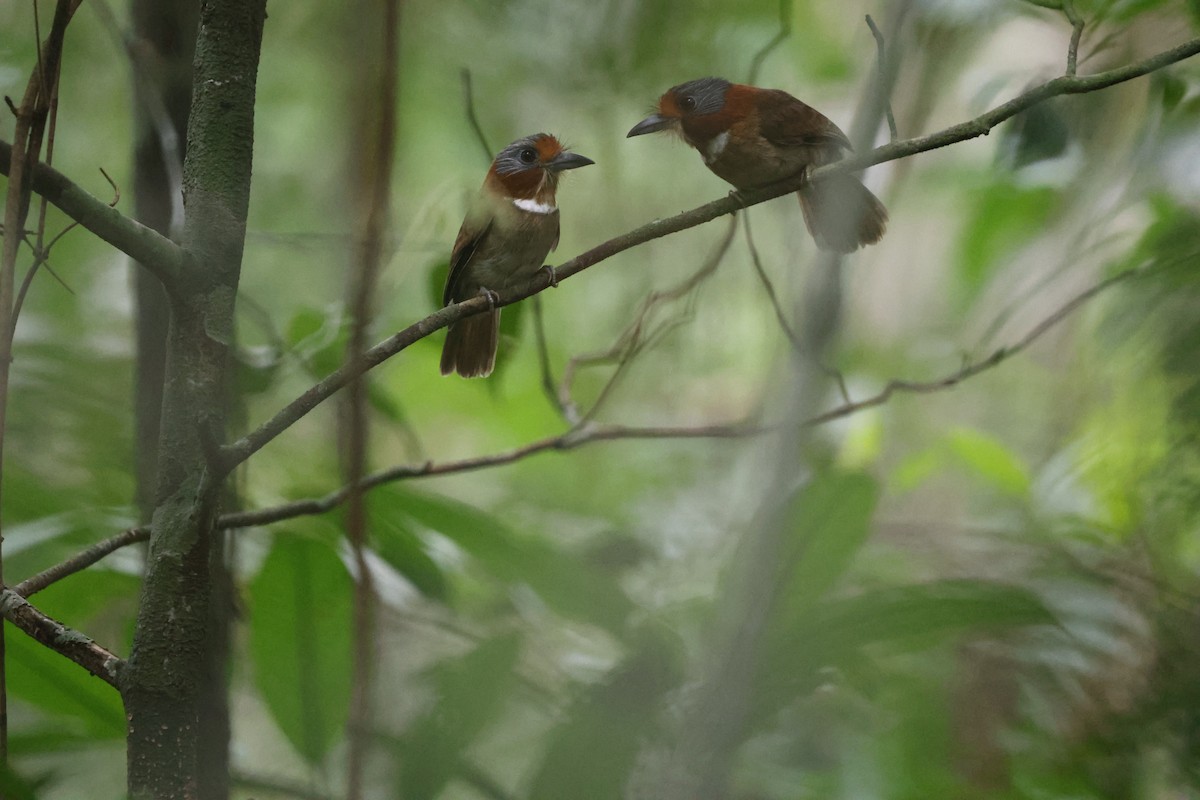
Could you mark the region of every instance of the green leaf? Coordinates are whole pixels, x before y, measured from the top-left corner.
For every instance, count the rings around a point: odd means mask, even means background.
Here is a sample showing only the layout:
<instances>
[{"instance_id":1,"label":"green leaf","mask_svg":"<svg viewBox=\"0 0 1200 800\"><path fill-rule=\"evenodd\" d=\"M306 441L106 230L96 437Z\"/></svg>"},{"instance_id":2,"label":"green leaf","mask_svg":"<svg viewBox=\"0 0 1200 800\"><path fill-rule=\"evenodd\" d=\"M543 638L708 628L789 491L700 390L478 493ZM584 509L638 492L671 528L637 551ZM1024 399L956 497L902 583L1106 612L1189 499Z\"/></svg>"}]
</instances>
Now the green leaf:
<instances>
[{"instance_id":1,"label":"green leaf","mask_svg":"<svg viewBox=\"0 0 1200 800\"><path fill-rule=\"evenodd\" d=\"M539 537L521 533L509 528L495 517L472 507L446 498L395 487L393 493L398 510L416 522L445 536L476 559L480 565L501 581L514 585L525 584L534 590L552 609L565 616L597 625L619 633L634 606L615 581Z\"/></svg>"},{"instance_id":2,"label":"green leaf","mask_svg":"<svg viewBox=\"0 0 1200 800\"><path fill-rule=\"evenodd\" d=\"M981 192L974 192L975 205L962 232L960 243L959 285L965 302L973 301L985 284L998 260L1016 248L1046 226L1055 206L1059 192L1049 187L1023 187L1006 181L990 184Z\"/></svg>"},{"instance_id":3,"label":"green leaf","mask_svg":"<svg viewBox=\"0 0 1200 800\"><path fill-rule=\"evenodd\" d=\"M434 671L438 702L427 714L417 721L403 739L401 775L402 795L411 800L433 800L457 771L462 753L479 734L500 712L515 680L515 670L520 649L520 638L514 634L504 634L485 642L465 656L442 663Z\"/></svg>"},{"instance_id":4,"label":"green leaf","mask_svg":"<svg viewBox=\"0 0 1200 800\"><path fill-rule=\"evenodd\" d=\"M1022 626L1056 624L1056 618L1035 594L1021 587L977 580L950 579L921 584L873 590L850 598L823 603L797 632L808 639L814 651L834 653L848 649L885 643L906 646L923 647L945 636L967 632L982 632Z\"/></svg>"},{"instance_id":5,"label":"green leaf","mask_svg":"<svg viewBox=\"0 0 1200 800\"><path fill-rule=\"evenodd\" d=\"M292 318L289 322L285 334L285 340L291 347L301 352L309 352L317 344L318 335L327 330L327 326L332 326L330 315L317 309L311 308L301 308Z\"/></svg>"},{"instance_id":6,"label":"green leaf","mask_svg":"<svg viewBox=\"0 0 1200 800\"><path fill-rule=\"evenodd\" d=\"M9 630L6 636L6 665L8 690L15 696L38 707L57 720L63 733L81 733L96 739L120 739L126 735L125 714L119 694L113 687L88 673L82 668L24 634Z\"/></svg>"},{"instance_id":7,"label":"green leaf","mask_svg":"<svg viewBox=\"0 0 1200 800\"><path fill-rule=\"evenodd\" d=\"M18 773L8 764L0 764L0 795L9 800L37 800L42 789L51 783L53 775L46 775L36 779L27 778Z\"/></svg>"},{"instance_id":8,"label":"green leaf","mask_svg":"<svg viewBox=\"0 0 1200 800\"><path fill-rule=\"evenodd\" d=\"M550 745L533 783L529 800L609 800L621 797L644 740L655 730L663 696L678 684L682 677L681 648L672 635L661 630L645 629L633 653L607 675L603 682L591 688L568 710L565 721L549 735Z\"/></svg>"},{"instance_id":9,"label":"green leaf","mask_svg":"<svg viewBox=\"0 0 1200 800\"><path fill-rule=\"evenodd\" d=\"M442 570L426 551L423 541L413 530L409 518L400 511L399 504L394 495L383 486L367 495L373 549L385 560L427 597L444 602L449 599L450 587Z\"/></svg>"},{"instance_id":10,"label":"green leaf","mask_svg":"<svg viewBox=\"0 0 1200 800\"><path fill-rule=\"evenodd\" d=\"M351 598L354 584L332 546L324 542L293 535L276 535L271 551L251 586L250 650L254 662L256 682L277 724L298 752L310 765L320 762L343 729L350 697Z\"/></svg>"},{"instance_id":11,"label":"green leaf","mask_svg":"<svg viewBox=\"0 0 1200 800\"><path fill-rule=\"evenodd\" d=\"M858 662L866 648L881 647L903 650L921 650L962 634L991 632L1016 627L1057 624L1057 620L1036 595L1020 587L975 580L944 580L921 584L872 590L849 598L824 601L813 606L804 617L770 640L756 698L756 712L760 718L787 704L792 697L810 691L820 679L821 670L826 667L846 667Z\"/></svg>"},{"instance_id":12,"label":"green leaf","mask_svg":"<svg viewBox=\"0 0 1200 800\"><path fill-rule=\"evenodd\" d=\"M1013 495L1024 496L1029 493L1031 482L1027 469L1017 456L1009 450L997 439L977 430L962 428L952 431L947 437L947 444L959 461L996 488Z\"/></svg>"},{"instance_id":13,"label":"green leaf","mask_svg":"<svg viewBox=\"0 0 1200 800\"><path fill-rule=\"evenodd\" d=\"M792 571L785 585L786 618L793 618L820 597L842 577L870 532L870 522L878 497L878 486L872 478L862 473L825 473L818 476L795 495L789 510L790 526L794 533L788 544L784 567Z\"/></svg>"},{"instance_id":14,"label":"green leaf","mask_svg":"<svg viewBox=\"0 0 1200 800\"><path fill-rule=\"evenodd\" d=\"M995 437L975 429L957 428L927 449L910 456L898 465L893 474L893 480L896 490L902 492L914 489L932 475L955 466L965 468L997 490L1016 497L1028 497L1032 481L1028 470L1020 458Z\"/></svg>"}]
</instances>

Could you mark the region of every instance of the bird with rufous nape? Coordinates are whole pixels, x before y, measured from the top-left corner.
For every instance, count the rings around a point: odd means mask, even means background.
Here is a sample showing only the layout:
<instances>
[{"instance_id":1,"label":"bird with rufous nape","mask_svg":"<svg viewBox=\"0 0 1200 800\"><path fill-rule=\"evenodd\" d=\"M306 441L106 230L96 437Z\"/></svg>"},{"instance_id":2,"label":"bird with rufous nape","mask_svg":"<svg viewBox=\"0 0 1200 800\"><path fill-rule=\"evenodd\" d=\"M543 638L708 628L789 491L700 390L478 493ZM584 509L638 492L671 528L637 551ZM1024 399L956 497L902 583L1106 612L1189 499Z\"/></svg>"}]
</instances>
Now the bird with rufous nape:
<instances>
[{"instance_id":1,"label":"bird with rufous nape","mask_svg":"<svg viewBox=\"0 0 1200 800\"><path fill-rule=\"evenodd\" d=\"M497 155L456 237L443 296L443 305L460 302L485 293L493 305L489 311L466 317L449 326L439 366L443 375L456 373L464 377L486 377L494 370L499 341L500 308L493 307L498 293L525 286L542 268L549 269L551 284L557 284L551 267L542 265L547 255L557 246L560 231L556 192L561 172L593 164L592 160L568 150L552 135L541 133L515 140Z\"/></svg>"},{"instance_id":2,"label":"bird with rufous nape","mask_svg":"<svg viewBox=\"0 0 1200 800\"><path fill-rule=\"evenodd\" d=\"M840 160L852 148L846 135L829 118L784 91L733 83L711 76L676 85L660 96L655 112L631 128L627 137L662 131L675 132L699 152L709 170L741 191L761 188ZM797 192L807 228L820 249L846 254L876 242L883 236L888 216L885 207L854 175L843 173L804 186Z\"/></svg>"}]
</instances>

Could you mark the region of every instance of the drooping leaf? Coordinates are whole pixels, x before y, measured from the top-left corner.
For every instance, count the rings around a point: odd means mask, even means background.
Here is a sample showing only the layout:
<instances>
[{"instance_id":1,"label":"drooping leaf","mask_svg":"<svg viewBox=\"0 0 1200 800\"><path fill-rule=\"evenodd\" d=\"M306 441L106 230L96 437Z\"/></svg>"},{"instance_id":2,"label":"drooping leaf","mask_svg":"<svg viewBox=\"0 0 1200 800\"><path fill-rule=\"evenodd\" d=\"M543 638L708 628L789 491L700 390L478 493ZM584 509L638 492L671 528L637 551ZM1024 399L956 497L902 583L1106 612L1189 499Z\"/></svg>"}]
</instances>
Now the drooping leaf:
<instances>
[{"instance_id":1,"label":"drooping leaf","mask_svg":"<svg viewBox=\"0 0 1200 800\"><path fill-rule=\"evenodd\" d=\"M377 490L366 495L370 517L371 543L376 552L427 597L445 602L449 600L450 594L449 584L441 568L429 555L422 540L413 530L409 517L404 514L394 496L386 490Z\"/></svg>"},{"instance_id":2,"label":"drooping leaf","mask_svg":"<svg viewBox=\"0 0 1200 800\"><path fill-rule=\"evenodd\" d=\"M60 655L27 636L10 632L6 638L6 667L8 691L13 695L36 706L56 721L64 733L84 734L94 739L119 739L125 737L126 729L124 709L116 689Z\"/></svg>"},{"instance_id":3,"label":"drooping leaf","mask_svg":"<svg viewBox=\"0 0 1200 800\"><path fill-rule=\"evenodd\" d=\"M947 435L947 444L958 460L997 489L1016 496L1026 496L1030 489L1031 479L1027 470L1016 455L997 439L979 430L958 427Z\"/></svg>"},{"instance_id":4,"label":"drooping leaf","mask_svg":"<svg viewBox=\"0 0 1200 800\"><path fill-rule=\"evenodd\" d=\"M435 495L394 487L392 491L398 509L418 523L440 533L474 558L483 568L505 583L529 586L554 610L565 616L597 625L618 632L633 609L633 604L614 580L539 537L514 530L495 517L465 504Z\"/></svg>"},{"instance_id":5,"label":"drooping leaf","mask_svg":"<svg viewBox=\"0 0 1200 800\"><path fill-rule=\"evenodd\" d=\"M279 534L251 587L250 644L257 686L280 729L304 759L312 764L319 763L344 728L351 688L350 659L352 580L330 543L293 535Z\"/></svg>"},{"instance_id":6,"label":"drooping leaf","mask_svg":"<svg viewBox=\"0 0 1200 800\"><path fill-rule=\"evenodd\" d=\"M433 671L437 701L427 714L415 723L404 737L401 755L401 779L404 797L414 800L433 800L457 771L463 751L500 712L514 682L516 664L520 649L520 638L514 634L504 634L484 642L464 657L443 662Z\"/></svg>"},{"instance_id":7,"label":"drooping leaf","mask_svg":"<svg viewBox=\"0 0 1200 800\"><path fill-rule=\"evenodd\" d=\"M974 300L985 285L999 259L1048 225L1059 194L1051 187L1025 187L1006 181L998 181L975 193L975 206L970 212L960 240L959 281L964 302L968 303Z\"/></svg>"},{"instance_id":8,"label":"drooping leaf","mask_svg":"<svg viewBox=\"0 0 1200 800\"><path fill-rule=\"evenodd\" d=\"M963 634L986 634L1017 627L1056 624L1057 618L1035 594L1021 587L982 581L957 579L872 590L847 598L825 600L813 606L787 630L770 640L758 691L758 712L763 715L786 703L789 698L812 689L824 667L844 667L859 658L864 648L884 647L890 650L920 650Z\"/></svg>"},{"instance_id":9,"label":"drooping leaf","mask_svg":"<svg viewBox=\"0 0 1200 800\"><path fill-rule=\"evenodd\" d=\"M567 711L566 720L549 735L550 745L533 782L529 795L530 800L606 800L621 796L644 739L655 730L663 696L677 685L682 675L680 649L672 636L658 630L644 630L633 652L598 684L586 691Z\"/></svg>"},{"instance_id":10,"label":"drooping leaf","mask_svg":"<svg viewBox=\"0 0 1200 800\"><path fill-rule=\"evenodd\" d=\"M783 619L792 619L820 597L841 578L871 530L869 524L878 496L877 483L863 473L823 473L798 492L791 504L788 515L791 533L786 546L784 568L789 573L784 586L785 610Z\"/></svg>"}]
</instances>

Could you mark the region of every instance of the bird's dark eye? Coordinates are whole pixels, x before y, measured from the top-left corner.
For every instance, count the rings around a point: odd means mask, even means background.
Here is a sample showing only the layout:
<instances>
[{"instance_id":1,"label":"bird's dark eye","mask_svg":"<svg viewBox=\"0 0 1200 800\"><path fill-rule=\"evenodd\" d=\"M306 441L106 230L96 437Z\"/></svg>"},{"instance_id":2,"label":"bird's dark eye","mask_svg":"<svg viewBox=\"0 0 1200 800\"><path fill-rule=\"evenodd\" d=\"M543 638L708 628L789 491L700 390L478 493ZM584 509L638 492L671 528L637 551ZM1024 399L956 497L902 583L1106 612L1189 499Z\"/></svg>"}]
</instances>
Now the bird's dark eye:
<instances>
[{"instance_id":1,"label":"bird's dark eye","mask_svg":"<svg viewBox=\"0 0 1200 800\"><path fill-rule=\"evenodd\" d=\"M690 96L684 96L679 102L680 107L685 111L691 111L695 109L696 105L696 101L694 97Z\"/></svg>"},{"instance_id":2,"label":"bird's dark eye","mask_svg":"<svg viewBox=\"0 0 1200 800\"><path fill-rule=\"evenodd\" d=\"M532 148L526 148L521 150L518 156L521 162L525 164L533 164L537 159L537 152Z\"/></svg>"}]
</instances>

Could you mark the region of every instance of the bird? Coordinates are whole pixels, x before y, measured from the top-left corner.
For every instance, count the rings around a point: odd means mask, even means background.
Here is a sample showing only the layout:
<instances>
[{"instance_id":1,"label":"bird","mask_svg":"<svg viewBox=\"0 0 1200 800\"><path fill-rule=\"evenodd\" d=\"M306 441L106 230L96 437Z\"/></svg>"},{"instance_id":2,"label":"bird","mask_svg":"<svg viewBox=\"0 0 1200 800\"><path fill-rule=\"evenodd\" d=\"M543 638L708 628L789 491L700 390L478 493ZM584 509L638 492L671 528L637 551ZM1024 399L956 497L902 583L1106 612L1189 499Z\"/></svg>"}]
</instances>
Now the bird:
<instances>
[{"instance_id":1,"label":"bird","mask_svg":"<svg viewBox=\"0 0 1200 800\"><path fill-rule=\"evenodd\" d=\"M500 309L494 307L498 292L522 286L543 269L543 259L557 246L560 230L556 191L561 172L594 164L591 159L566 149L553 134L540 133L520 138L503 148L493 161L476 200L472 204L453 245L442 304L458 303L484 293L493 307L488 312L466 317L450 325L439 365L442 375L456 373L464 377L487 377L494 369L499 337ZM548 267L552 286L557 284L552 268Z\"/></svg>"},{"instance_id":2,"label":"bird","mask_svg":"<svg viewBox=\"0 0 1200 800\"><path fill-rule=\"evenodd\" d=\"M675 85L659 97L656 110L632 128L626 138L662 131L676 133L697 150L710 170L740 191L759 188L839 160L852 147L847 137L828 117L784 91L732 83L720 77L706 77ZM842 173L803 187L797 192L807 227L819 249L847 254L880 240L888 218L886 208L854 175Z\"/></svg>"}]
</instances>

